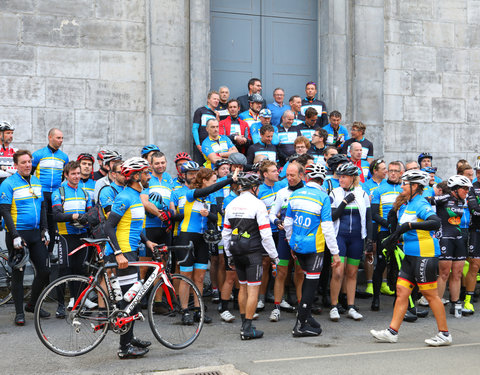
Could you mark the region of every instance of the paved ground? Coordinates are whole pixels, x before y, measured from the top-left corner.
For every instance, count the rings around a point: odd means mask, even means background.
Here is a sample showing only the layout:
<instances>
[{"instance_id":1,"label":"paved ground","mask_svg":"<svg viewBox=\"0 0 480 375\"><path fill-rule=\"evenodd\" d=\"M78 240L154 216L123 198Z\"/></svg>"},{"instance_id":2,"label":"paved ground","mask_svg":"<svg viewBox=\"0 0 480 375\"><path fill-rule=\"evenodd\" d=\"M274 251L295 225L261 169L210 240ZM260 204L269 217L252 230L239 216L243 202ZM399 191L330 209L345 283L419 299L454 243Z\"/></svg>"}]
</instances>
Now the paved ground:
<instances>
[{"instance_id":1,"label":"paved ground","mask_svg":"<svg viewBox=\"0 0 480 375\"><path fill-rule=\"evenodd\" d=\"M271 306L267 305L267 310L263 312L256 324L259 329L265 330L265 338L245 343L239 339L239 323L222 323L214 311L216 306L209 304L209 314L215 318L213 324L205 327L197 341L190 347L181 351L173 351L165 348L155 341L146 322L137 324L136 333L139 337L154 341L150 352L144 359L120 361L116 357L118 337L110 332L104 342L92 352L77 358L65 358L52 353L41 344L36 335L31 314L27 314L27 323L25 327L15 327L12 322L14 316L12 304L0 307L0 333L1 347L0 368L2 374L73 374L145 374L182 369L192 369L204 366L225 366L221 368L209 367L209 371L216 369L223 374L240 374L235 369L248 374L304 374L308 373L361 374L397 374L409 372L415 374L448 374L460 371L464 373L478 373L478 355L480 348L480 314L459 319L448 316L449 327L454 339L454 346L441 348L429 348L423 343L424 339L434 335L436 331L434 318L430 316L415 323L403 323L398 344L379 344L370 337L369 330L383 328L388 324L391 314L392 297L383 297L382 302L382 311L374 313L369 311L370 300L357 300L365 319L360 322L355 322L343 316L338 324L328 321L326 312L318 317L324 331L320 337L295 339L290 334L294 321L294 314L282 313L281 322L273 323L267 321ZM182 372L191 374L205 370Z\"/></svg>"}]
</instances>

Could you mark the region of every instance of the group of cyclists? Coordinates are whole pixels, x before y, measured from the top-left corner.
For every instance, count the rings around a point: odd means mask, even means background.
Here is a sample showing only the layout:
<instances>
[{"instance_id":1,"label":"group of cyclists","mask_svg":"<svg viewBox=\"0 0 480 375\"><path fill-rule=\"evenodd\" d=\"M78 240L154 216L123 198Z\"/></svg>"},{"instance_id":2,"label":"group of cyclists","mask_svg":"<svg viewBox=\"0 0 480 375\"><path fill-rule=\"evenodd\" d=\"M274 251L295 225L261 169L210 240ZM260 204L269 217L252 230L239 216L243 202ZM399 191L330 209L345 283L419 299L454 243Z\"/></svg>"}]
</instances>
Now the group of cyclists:
<instances>
[{"instance_id":1,"label":"group of cyclists","mask_svg":"<svg viewBox=\"0 0 480 375\"><path fill-rule=\"evenodd\" d=\"M150 144L139 150L139 156L124 159L117 151L105 148L95 156L83 152L72 160L62 151L63 133L55 127L48 132L48 146L33 153L11 148L14 128L7 121L0 124L2 147L0 151L0 211L6 231L6 242L13 270L12 291L16 312L14 322L20 326L25 324L25 312L33 312L36 301L49 280L50 264L58 261L59 276L85 273L84 262L89 256L85 249L69 257L68 252L79 246L84 236L108 236L113 244L106 247L105 256L118 263L117 277L124 294L138 280L145 279L145 271L127 265L132 261L151 259L154 246L160 244L194 245L194 251L180 250L173 254L176 271L190 278L202 293L208 271L212 290L212 302L218 303L219 318L227 323L235 321L234 310L238 308L241 320L240 336L242 340L262 338L263 332L252 323L269 300L274 304L268 320L278 322L282 311L296 313L292 331L294 337L319 336L323 329L314 316L328 306L330 320L338 322L343 314L356 321L364 318L355 305L358 269L363 266L367 282L365 293L372 298L371 311L380 310L380 294L396 295L393 317L388 329L370 331L374 338L384 342L397 342L400 323L426 316L428 311L415 305L430 306L437 322L439 334L424 341L434 347L453 343L446 322L444 291L448 282L451 313L457 316L474 314L475 289L480 262L480 183L473 178L480 176L480 159L471 167L465 159L458 162L457 174L442 182L438 177L429 153L421 153L417 160L402 162L373 159L373 149L364 138L365 126L357 121L352 128L352 141L348 142L348 131L340 124L341 114L334 110L327 118L324 103L315 99L314 83L308 82L305 101L290 100L291 109L276 117L281 125L271 125L272 113L257 92L248 97L250 119L238 118L241 100L229 100L225 107L224 119L219 122L218 93L212 91L194 126L197 156L180 151L173 160L177 175L172 177L167 171L167 157L156 145ZM134 337L133 328L120 339L119 358L136 358L147 354L150 342ZM188 286L181 284L179 291L182 306L181 324L190 325L201 318L197 301L190 305ZM23 306L23 264L28 256L36 270L30 300ZM104 216L104 226L93 228L88 220L93 209ZM64 319L69 306L59 305L54 318ZM96 308L96 301L86 300L87 308ZM39 311L42 318L52 318L47 311ZM205 314L204 323L212 323L212 317ZM160 299L155 304L160 314L162 303ZM92 171L96 159L100 169Z\"/></svg>"}]
</instances>

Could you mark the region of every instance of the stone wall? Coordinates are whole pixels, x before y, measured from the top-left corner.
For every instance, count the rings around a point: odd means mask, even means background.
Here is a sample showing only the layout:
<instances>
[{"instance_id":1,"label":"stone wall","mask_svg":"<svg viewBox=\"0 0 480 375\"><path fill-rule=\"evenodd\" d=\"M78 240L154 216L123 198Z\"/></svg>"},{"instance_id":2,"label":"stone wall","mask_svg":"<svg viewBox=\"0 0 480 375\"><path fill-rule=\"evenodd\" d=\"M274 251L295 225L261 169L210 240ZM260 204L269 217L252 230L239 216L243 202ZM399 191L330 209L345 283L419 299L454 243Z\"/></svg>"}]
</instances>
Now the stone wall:
<instances>
[{"instance_id":1,"label":"stone wall","mask_svg":"<svg viewBox=\"0 0 480 375\"><path fill-rule=\"evenodd\" d=\"M455 161L463 157L473 163L480 151L480 133L478 129L480 102L479 78L480 74L480 1L476 0L385 0L385 67L384 89L385 155L388 160L397 159L415 159L420 152L427 151L433 153L435 166L439 166L439 175L445 178L455 173Z\"/></svg>"}]
</instances>

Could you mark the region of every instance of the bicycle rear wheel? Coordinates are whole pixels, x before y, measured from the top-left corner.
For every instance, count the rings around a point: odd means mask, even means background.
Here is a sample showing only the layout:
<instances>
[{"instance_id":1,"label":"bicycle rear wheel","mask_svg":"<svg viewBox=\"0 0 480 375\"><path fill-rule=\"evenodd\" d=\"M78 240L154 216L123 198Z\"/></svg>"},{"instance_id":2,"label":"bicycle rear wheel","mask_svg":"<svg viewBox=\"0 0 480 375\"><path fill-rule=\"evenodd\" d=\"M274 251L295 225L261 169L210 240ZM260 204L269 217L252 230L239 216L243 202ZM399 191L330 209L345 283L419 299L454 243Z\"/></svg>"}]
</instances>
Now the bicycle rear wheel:
<instances>
[{"instance_id":1,"label":"bicycle rear wheel","mask_svg":"<svg viewBox=\"0 0 480 375\"><path fill-rule=\"evenodd\" d=\"M199 335L204 323L205 307L200 292L193 282L185 276L178 274L172 274L170 280L175 289L172 289L165 286L172 301L168 301L167 293L164 289L164 283L162 279L154 286L148 302L148 317L150 326L154 335L161 344L171 349L182 349L187 347L193 343ZM178 293L180 283L187 283L191 294L192 293L199 299L199 306L196 310L196 318L193 325L183 325L181 320L182 316L182 310ZM154 302L157 298L158 302Z\"/></svg>"},{"instance_id":2,"label":"bicycle rear wheel","mask_svg":"<svg viewBox=\"0 0 480 375\"><path fill-rule=\"evenodd\" d=\"M1 249L0 252L0 306L6 303L12 298L11 291L11 270L8 264L8 253L6 249Z\"/></svg>"},{"instance_id":3,"label":"bicycle rear wheel","mask_svg":"<svg viewBox=\"0 0 480 375\"><path fill-rule=\"evenodd\" d=\"M84 298L74 311L72 309L78 298L88 286L89 279L83 276L71 275L60 278L49 284L39 297L34 313L35 329L40 340L48 349L60 355L67 356L78 356L86 353L98 346L105 336L108 328L108 318L110 310L108 299L104 291L98 286L86 293L88 301ZM46 319L40 317L40 309L50 313L50 318Z\"/></svg>"}]
</instances>

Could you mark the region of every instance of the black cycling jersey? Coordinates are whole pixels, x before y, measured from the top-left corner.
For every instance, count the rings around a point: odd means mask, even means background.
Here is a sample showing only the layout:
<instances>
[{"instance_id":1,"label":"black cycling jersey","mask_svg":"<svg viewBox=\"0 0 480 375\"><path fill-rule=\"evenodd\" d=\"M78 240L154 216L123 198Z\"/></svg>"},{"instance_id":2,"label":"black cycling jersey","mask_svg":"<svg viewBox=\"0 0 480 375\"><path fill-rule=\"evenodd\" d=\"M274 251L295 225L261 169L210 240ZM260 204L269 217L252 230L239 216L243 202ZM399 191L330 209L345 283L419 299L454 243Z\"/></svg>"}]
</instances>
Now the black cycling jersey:
<instances>
[{"instance_id":1,"label":"black cycling jersey","mask_svg":"<svg viewBox=\"0 0 480 375\"><path fill-rule=\"evenodd\" d=\"M465 207L463 202L449 194L450 195L434 196L429 201L436 206L437 215L441 220L441 226L437 238L461 238L462 234L460 226L461 220Z\"/></svg>"},{"instance_id":2,"label":"black cycling jersey","mask_svg":"<svg viewBox=\"0 0 480 375\"><path fill-rule=\"evenodd\" d=\"M480 181L473 182L473 186L470 190L467 197L468 205L471 215L470 229L480 229Z\"/></svg>"}]
</instances>

